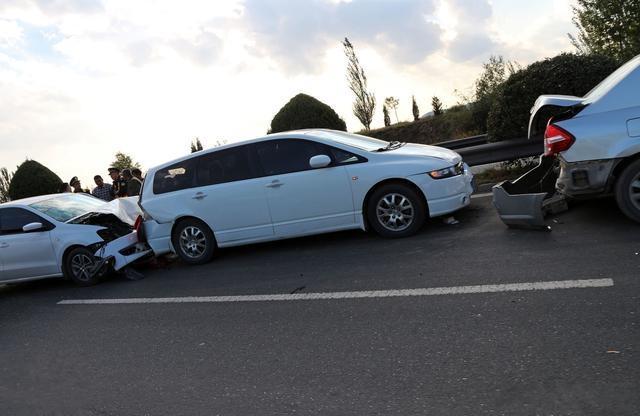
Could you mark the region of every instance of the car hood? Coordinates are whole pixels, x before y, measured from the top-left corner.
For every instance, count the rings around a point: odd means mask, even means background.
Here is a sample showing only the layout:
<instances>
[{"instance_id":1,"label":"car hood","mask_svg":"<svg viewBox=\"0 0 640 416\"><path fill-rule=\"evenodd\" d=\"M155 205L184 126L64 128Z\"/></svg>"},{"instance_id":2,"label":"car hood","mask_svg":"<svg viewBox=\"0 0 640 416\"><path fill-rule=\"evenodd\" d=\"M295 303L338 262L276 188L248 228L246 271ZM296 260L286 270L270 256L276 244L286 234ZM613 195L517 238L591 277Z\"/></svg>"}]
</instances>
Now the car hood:
<instances>
[{"instance_id":1,"label":"car hood","mask_svg":"<svg viewBox=\"0 0 640 416\"><path fill-rule=\"evenodd\" d=\"M535 101L534 105L530 111L531 116L530 117L528 131L528 137L531 138L536 133L534 130L542 109L546 107L556 107L565 108L583 105L584 97L579 97L563 95L542 95Z\"/></svg>"},{"instance_id":2,"label":"car hood","mask_svg":"<svg viewBox=\"0 0 640 416\"><path fill-rule=\"evenodd\" d=\"M454 165L461 160L461 156L454 151L442 147L410 143L406 143L406 144L396 149L391 150L381 153L388 154L406 156L430 157L442 160L452 165Z\"/></svg>"},{"instance_id":3,"label":"car hood","mask_svg":"<svg viewBox=\"0 0 640 416\"><path fill-rule=\"evenodd\" d=\"M136 220L139 215L142 215L142 211L138 205L138 197L128 197L126 198L119 198L104 204L103 206L92 211L96 213L112 214L114 215L124 222L133 226Z\"/></svg>"},{"instance_id":4,"label":"car hood","mask_svg":"<svg viewBox=\"0 0 640 416\"><path fill-rule=\"evenodd\" d=\"M112 241L131 233L137 216L143 214L137 204L137 197L131 197L129 198L120 198L105 204L96 209L72 219L66 223L71 224L97 226L107 229L101 236L107 241Z\"/></svg>"}]
</instances>

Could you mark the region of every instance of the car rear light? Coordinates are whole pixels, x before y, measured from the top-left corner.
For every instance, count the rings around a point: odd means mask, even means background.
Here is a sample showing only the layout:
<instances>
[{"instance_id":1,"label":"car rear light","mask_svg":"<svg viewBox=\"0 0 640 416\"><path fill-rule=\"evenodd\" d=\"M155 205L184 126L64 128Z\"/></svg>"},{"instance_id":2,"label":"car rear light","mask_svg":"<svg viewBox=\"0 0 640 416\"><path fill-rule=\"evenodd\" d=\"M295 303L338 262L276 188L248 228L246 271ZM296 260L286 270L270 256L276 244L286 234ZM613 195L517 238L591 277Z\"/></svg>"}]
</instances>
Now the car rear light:
<instances>
[{"instance_id":1,"label":"car rear light","mask_svg":"<svg viewBox=\"0 0 640 416\"><path fill-rule=\"evenodd\" d=\"M144 219L142 215L139 215L136 219L136 220L133 227L136 232L138 240L138 242L146 242L146 237L143 222L144 224Z\"/></svg>"},{"instance_id":2,"label":"car rear light","mask_svg":"<svg viewBox=\"0 0 640 416\"><path fill-rule=\"evenodd\" d=\"M547 126L544 134L545 156L551 156L567 150L572 146L575 141L575 137L570 133L558 126L551 123L551 119Z\"/></svg>"}]
</instances>

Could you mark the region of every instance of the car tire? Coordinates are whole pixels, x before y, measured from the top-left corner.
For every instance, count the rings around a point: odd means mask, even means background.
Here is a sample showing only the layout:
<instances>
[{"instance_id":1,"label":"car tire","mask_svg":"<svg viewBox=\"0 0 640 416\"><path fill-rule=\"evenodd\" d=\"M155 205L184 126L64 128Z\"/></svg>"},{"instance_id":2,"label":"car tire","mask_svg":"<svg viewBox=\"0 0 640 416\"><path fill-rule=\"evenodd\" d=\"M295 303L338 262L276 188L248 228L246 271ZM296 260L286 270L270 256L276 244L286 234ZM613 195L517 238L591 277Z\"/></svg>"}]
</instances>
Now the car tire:
<instances>
[{"instance_id":1,"label":"car tire","mask_svg":"<svg viewBox=\"0 0 640 416\"><path fill-rule=\"evenodd\" d=\"M640 222L640 160L636 160L624 169L622 173L616 181L615 192L616 201L621 211L628 217L636 222Z\"/></svg>"},{"instance_id":2,"label":"car tire","mask_svg":"<svg viewBox=\"0 0 640 416\"><path fill-rule=\"evenodd\" d=\"M407 185L399 183L392 183L381 186L370 195L367 206L367 218L370 226L381 236L387 238L400 238L410 236L418 232L424 224L426 217L427 209L423 198L411 187Z\"/></svg>"},{"instance_id":3,"label":"car tire","mask_svg":"<svg viewBox=\"0 0 640 416\"><path fill-rule=\"evenodd\" d=\"M97 261L95 257L91 251L84 247L76 247L67 253L63 262L63 270L65 277L80 286L91 286L100 282L102 275L98 272L94 272L90 269L95 266Z\"/></svg>"},{"instance_id":4,"label":"car tire","mask_svg":"<svg viewBox=\"0 0 640 416\"><path fill-rule=\"evenodd\" d=\"M202 221L194 218L189 218L180 221L175 227L172 234L172 244L177 255L186 263L193 265L205 264L211 260L215 252L217 246L214 235L210 228Z\"/></svg>"}]
</instances>

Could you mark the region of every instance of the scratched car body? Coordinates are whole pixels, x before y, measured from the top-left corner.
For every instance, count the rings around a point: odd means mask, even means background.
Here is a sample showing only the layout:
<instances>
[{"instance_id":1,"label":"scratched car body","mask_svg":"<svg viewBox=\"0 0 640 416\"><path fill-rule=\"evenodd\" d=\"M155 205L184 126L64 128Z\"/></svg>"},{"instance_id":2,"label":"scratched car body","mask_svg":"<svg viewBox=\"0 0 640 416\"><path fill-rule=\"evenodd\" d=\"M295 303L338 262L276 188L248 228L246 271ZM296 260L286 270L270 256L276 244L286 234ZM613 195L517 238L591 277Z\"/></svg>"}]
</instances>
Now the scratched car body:
<instances>
[{"instance_id":1,"label":"scratched car body","mask_svg":"<svg viewBox=\"0 0 640 416\"><path fill-rule=\"evenodd\" d=\"M17 282L63 276L82 286L94 284L110 270L118 270L152 252L138 241L138 233L131 222L137 208L136 201L118 200L107 203L89 195L65 193L28 198L0 204L0 283Z\"/></svg>"}]
</instances>

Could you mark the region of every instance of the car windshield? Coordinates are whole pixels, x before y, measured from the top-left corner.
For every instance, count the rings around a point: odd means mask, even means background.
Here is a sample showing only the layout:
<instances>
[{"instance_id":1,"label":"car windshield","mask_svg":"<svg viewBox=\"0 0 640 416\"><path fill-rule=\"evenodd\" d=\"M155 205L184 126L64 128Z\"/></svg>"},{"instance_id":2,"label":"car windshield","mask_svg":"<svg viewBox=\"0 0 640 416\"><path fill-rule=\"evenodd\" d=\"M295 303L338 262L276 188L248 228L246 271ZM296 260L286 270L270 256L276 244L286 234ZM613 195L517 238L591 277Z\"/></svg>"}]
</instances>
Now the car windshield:
<instances>
[{"instance_id":1,"label":"car windshield","mask_svg":"<svg viewBox=\"0 0 640 416\"><path fill-rule=\"evenodd\" d=\"M640 67L640 55L620 67L601 82L595 87L584 97L585 99L582 103L593 103L601 97L605 95L621 81Z\"/></svg>"},{"instance_id":2,"label":"car windshield","mask_svg":"<svg viewBox=\"0 0 640 416\"><path fill-rule=\"evenodd\" d=\"M66 222L74 218L92 211L104 205L104 201L87 195L77 194L63 194L57 196L30 204L30 206L42 213L47 215L56 220L62 222Z\"/></svg>"},{"instance_id":3,"label":"car windshield","mask_svg":"<svg viewBox=\"0 0 640 416\"><path fill-rule=\"evenodd\" d=\"M389 142L365 136L354 134L338 132L326 132L322 131L320 132L314 132L314 134L327 139L343 144L367 151L377 151L378 149L385 148L389 145Z\"/></svg>"}]
</instances>

